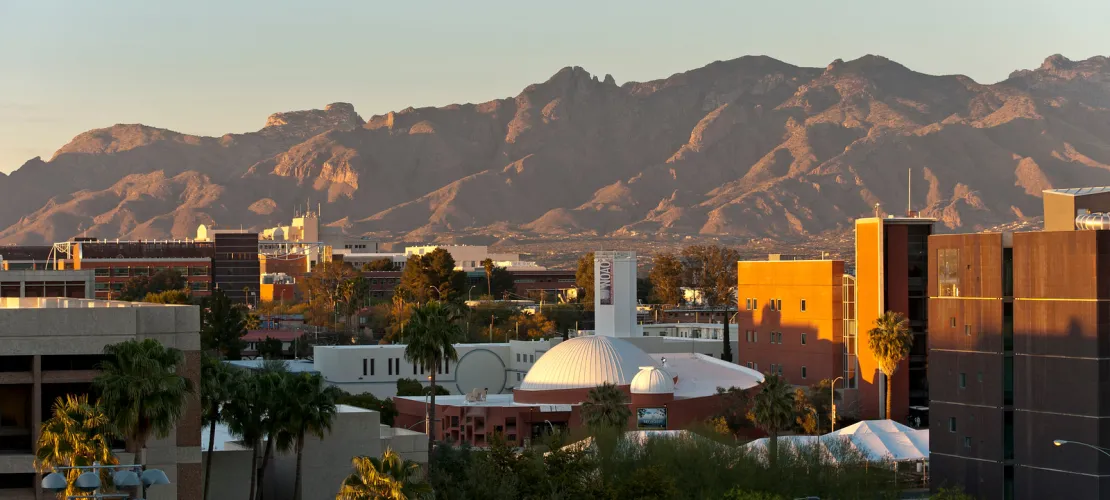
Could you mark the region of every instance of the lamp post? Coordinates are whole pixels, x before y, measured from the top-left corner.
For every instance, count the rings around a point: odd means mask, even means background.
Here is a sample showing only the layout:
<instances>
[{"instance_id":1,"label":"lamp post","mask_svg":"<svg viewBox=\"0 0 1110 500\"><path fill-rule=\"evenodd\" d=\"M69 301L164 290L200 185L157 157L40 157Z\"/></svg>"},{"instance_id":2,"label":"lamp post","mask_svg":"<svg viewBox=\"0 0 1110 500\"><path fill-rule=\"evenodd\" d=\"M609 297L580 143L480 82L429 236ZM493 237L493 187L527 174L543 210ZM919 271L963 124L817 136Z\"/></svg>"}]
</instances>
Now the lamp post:
<instances>
[{"instance_id":1,"label":"lamp post","mask_svg":"<svg viewBox=\"0 0 1110 500\"><path fill-rule=\"evenodd\" d=\"M836 419L835 390L835 385L838 380L841 380L845 377L840 376L834 379L833 379L830 385L830 432L835 431Z\"/></svg>"},{"instance_id":2,"label":"lamp post","mask_svg":"<svg viewBox=\"0 0 1110 500\"><path fill-rule=\"evenodd\" d=\"M473 286L472 285L468 291L468 302L471 301L472 301L472 291L475 287L476 289L476 285Z\"/></svg>"},{"instance_id":3,"label":"lamp post","mask_svg":"<svg viewBox=\"0 0 1110 500\"><path fill-rule=\"evenodd\" d=\"M442 298L442 293L438 287L430 285L429 287L430 289L434 289L437 293L437 299L441 300Z\"/></svg>"},{"instance_id":4,"label":"lamp post","mask_svg":"<svg viewBox=\"0 0 1110 500\"><path fill-rule=\"evenodd\" d=\"M1093 445L1081 442L1064 440L1057 439L1053 441L1054 445L1058 447L1067 444L1071 444L1078 445L1093 449L1105 455L1110 456L1110 448L1106 448Z\"/></svg>"},{"instance_id":5,"label":"lamp post","mask_svg":"<svg viewBox=\"0 0 1110 500\"><path fill-rule=\"evenodd\" d=\"M42 489L55 493L64 492L69 488L69 481L67 475L58 471L84 471L73 482L74 487L86 493L68 496L65 500L88 499L126 499L132 495L125 493L101 493L100 469L115 470L112 476L112 482L115 487L121 488L140 487L139 496L144 496L145 488L155 485L171 484L164 471L157 469L149 469L143 470L143 465L103 465L94 462L92 466L74 466L54 467L52 472L44 477L41 482Z\"/></svg>"}]
</instances>

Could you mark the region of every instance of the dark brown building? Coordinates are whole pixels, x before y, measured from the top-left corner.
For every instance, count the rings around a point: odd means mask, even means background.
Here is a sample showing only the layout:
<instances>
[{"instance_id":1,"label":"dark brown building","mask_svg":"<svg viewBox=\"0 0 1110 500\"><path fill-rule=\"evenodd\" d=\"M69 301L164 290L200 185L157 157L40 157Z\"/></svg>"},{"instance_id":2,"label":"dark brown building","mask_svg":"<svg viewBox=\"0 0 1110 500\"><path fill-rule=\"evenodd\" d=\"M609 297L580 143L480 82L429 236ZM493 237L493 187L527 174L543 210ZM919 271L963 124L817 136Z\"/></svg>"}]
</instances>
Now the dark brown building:
<instances>
[{"instance_id":1,"label":"dark brown building","mask_svg":"<svg viewBox=\"0 0 1110 500\"><path fill-rule=\"evenodd\" d=\"M1045 232L932 236L929 241L930 305L930 439L933 488L960 484L970 493L989 499L1106 498L1110 493L1110 457L1080 445L1054 446L1055 439L1102 447L1110 445L1110 231L1049 231Z\"/></svg>"},{"instance_id":2,"label":"dark brown building","mask_svg":"<svg viewBox=\"0 0 1110 500\"><path fill-rule=\"evenodd\" d=\"M215 286L224 292L232 300L238 302L257 301L260 296L260 280L261 268L259 259L258 232L227 230L214 230L209 233L214 243L215 256L213 266Z\"/></svg>"}]
</instances>

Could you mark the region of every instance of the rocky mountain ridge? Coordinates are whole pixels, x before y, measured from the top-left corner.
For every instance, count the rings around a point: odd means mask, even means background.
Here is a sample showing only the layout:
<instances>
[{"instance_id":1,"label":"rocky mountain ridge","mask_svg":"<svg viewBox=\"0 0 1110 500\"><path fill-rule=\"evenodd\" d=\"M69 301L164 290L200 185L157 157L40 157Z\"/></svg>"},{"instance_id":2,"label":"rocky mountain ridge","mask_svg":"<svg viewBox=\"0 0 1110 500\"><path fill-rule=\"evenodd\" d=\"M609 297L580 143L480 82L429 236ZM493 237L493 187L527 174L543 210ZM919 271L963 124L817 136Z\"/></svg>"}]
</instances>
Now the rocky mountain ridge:
<instances>
[{"instance_id":1,"label":"rocky mountain ridge","mask_svg":"<svg viewBox=\"0 0 1110 500\"><path fill-rule=\"evenodd\" d=\"M319 110L274 113L257 132L203 138L142 125L117 125L80 134L47 161L35 157L0 181L0 242L37 243L63 240L82 232L104 237L161 238L190 236L199 223L261 228L288 220L297 205L322 203L325 222L385 240L446 240L475 234L498 238L595 237L680 238L684 236L799 240L822 232L849 229L854 218L873 213L875 205L896 214L906 207L907 175L912 175L912 208L939 219L945 229L970 231L1039 216L1042 189L1110 184L1110 59L1101 56L1075 62L1054 54L1036 69L1016 71L1005 81L985 86L961 75L928 76L877 55L830 63L826 68L803 68L762 56L720 61L663 79L617 85L612 75L599 78L578 67L563 68L546 81L529 86L515 97L474 104L402 110L362 119L351 104L336 103Z\"/></svg>"}]
</instances>

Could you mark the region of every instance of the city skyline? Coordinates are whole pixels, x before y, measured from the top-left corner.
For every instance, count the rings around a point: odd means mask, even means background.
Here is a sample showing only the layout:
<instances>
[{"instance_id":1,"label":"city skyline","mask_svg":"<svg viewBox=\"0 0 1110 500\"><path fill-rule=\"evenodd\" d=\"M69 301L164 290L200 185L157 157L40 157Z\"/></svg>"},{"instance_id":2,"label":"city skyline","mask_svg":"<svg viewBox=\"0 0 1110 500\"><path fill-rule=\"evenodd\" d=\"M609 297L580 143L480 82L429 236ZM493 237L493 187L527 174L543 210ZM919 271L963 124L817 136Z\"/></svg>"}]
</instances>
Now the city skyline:
<instances>
[{"instance_id":1,"label":"city skyline","mask_svg":"<svg viewBox=\"0 0 1110 500\"><path fill-rule=\"evenodd\" d=\"M84 6L58 2L0 4L0 44L20 49L0 52L0 171L9 172L36 155L46 158L80 132L119 123L141 123L201 136L258 130L274 112L318 108L335 101L351 102L364 117L404 108L484 101L516 95L529 84L545 80L563 66L580 66L600 77L611 73L618 83L655 79L744 55L767 55L794 65L821 67L838 58L849 60L868 54L883 55L916 71L932 74L964 74L981 83L995 83L1014 70L1036 68L1045 57L1057 53L1079 60L1104 52L1098 20L1110 16L1110 4L1073 0L1064 4L981 2L974 6L947 1L916 12L871 1L856 2L849 8L810 2L800 17L798 5L735 5L713 2L678 8L655 3L566 4L557 13L530 6L436 4L433 10L414 6L326 2L309 6L262 7L259 2L241 2L228 6L207 1L186 8L126 1Z\"/></svg>"}]
</instances>

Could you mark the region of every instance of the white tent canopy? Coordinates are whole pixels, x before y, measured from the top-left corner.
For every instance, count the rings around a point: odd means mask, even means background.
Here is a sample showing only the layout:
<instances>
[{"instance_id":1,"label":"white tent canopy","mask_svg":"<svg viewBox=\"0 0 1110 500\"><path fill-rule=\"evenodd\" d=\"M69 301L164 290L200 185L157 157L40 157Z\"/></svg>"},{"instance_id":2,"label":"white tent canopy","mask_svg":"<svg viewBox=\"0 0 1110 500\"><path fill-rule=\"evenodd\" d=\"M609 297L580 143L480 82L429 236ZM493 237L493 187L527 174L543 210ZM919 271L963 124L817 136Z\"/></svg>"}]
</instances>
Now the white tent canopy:
<instances>
[{"instance_id":1,"label":"white tent canopy","mask_svg":"<svg viewBox=\"0 0 1110 500\"><path fill-rule=\"evenodd\" d=\"M786 444L796 449L814 445L820 443L828 456L835 458L836 451L842 443L860 452L866 459L874 461L888 460L899 461L914 461L929 460L929 431L925 429L914 429L890 420L870 420L861 422L822 436L779 436L780 447ZM768 438L762 438L751 442L746 446L751 450L765 453L768 443Z\"/></svg>"}]
</instances>

